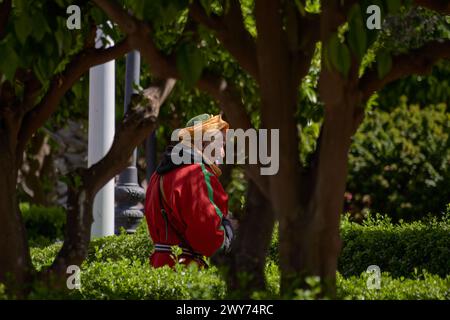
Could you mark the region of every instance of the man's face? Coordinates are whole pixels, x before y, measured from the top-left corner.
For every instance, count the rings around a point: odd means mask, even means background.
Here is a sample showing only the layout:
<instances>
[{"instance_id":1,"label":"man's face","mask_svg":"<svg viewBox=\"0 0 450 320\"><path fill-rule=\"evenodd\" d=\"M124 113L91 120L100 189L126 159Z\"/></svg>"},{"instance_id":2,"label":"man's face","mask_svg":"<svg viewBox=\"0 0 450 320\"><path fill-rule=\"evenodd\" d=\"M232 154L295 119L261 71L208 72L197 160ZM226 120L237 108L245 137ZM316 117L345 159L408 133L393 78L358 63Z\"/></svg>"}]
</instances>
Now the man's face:
<instances>
[{"instance_id":1,"label":"man's face","mask_svg":"<svg viewBox=\"0 0 450 320\"><path fill-rule=\"evenodd\" d=\"M207 132L205 136L208 136L206 140L208 140L203 142L203 149L204 155L210 159L210 160L216 164L224 163L223 162L225 155L226 130L211 132Z\"/></svg>"}]
</instances>

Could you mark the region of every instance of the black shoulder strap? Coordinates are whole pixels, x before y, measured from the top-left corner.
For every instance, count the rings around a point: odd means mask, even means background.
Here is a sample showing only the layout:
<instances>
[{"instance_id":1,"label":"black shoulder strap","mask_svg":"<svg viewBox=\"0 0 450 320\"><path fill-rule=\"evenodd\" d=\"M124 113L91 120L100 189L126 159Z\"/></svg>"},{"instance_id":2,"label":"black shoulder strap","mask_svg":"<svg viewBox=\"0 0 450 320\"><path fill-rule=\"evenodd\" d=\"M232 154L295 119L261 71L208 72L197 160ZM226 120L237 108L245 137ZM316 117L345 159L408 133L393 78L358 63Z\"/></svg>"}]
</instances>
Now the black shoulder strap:
<instances>
[{"instance_id":1,"label":"black shoulder strap","mask_svg":"<svg viewBox=\"0 0 450 320\"><path fill-rule=\"evenodd\" d=\"M163 176L160 176L159 179L159 193L158 191L159 196L161 211L162 216L163 216L166 226L166 231L165 229L166 237L166 242L168 239L168 228L169 224L170 226L176 234L181 241L183 245L187 248L191 250L190 246L183 236L177 229L169 219L167 212L164 207L165 205L168 209L169 207L169 212L171 212L170 207L165 196L163 186Z\"/></svg>"}]
</instances>

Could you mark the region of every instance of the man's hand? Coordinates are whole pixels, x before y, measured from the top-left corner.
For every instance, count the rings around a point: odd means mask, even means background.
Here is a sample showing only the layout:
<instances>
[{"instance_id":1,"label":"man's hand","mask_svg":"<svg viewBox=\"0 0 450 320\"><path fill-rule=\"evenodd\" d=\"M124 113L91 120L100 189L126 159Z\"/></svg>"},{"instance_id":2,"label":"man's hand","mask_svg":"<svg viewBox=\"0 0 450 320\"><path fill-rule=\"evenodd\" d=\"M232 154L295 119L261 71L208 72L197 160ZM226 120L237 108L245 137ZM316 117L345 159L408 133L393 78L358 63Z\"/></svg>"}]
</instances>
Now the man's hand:
<instances>
[{"instance_id":1,"label":"man's hand","mask_svg":"<svg viewBox=\"0 0 450 320\"><path fill-rule=\"evenodd\" d=\"M230 211L227 215L222 218L222 224L225 230L225 242L224 249L225 247L225 252L228 253L231 251L232 243L236 235L236 231L239 225L238 220L234 219Z\"/></svg>"},{"instance_id":2,"label":"man's hand","mask_svg":"<svg viewBox=\"0 0 450 320\"><path fill-rule=\"evenodd\" d=\"M229 221L234 231L236 232L239 227L239 221L236 219L234 217L232 213L232 212L229 211L227 217L227 218Z\"/></svg>"}]
</instances>

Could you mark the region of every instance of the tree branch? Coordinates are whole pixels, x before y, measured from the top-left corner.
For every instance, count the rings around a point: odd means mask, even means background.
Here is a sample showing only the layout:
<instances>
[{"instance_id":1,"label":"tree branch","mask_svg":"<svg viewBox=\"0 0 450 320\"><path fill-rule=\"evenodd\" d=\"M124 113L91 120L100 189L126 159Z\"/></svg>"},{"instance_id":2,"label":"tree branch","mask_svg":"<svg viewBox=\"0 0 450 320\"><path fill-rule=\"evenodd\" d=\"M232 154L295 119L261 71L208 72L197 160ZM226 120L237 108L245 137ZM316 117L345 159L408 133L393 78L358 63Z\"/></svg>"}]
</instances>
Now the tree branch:
<instances>
[{"instance_id":1,"label":"tree branch","mask_svg":"<svg viewBox=\"0 0 450 320\"><path fill-rule=\"evenodd\" d=\"M442 42L435 41L428 44L419 49L413 50L406 54L399 55L393 59L393 66L390 72L383 79L379 79L376 67L366 73L360 80L359 87L363 95L363 101L365 101L376 91L381 89L389 83L399 79L413 74L417 74L421 75L429 73L436 62L441 59L450 59L450 41Z\"/></svg>"},{"instance_id":2,"label":"tree branch","mask_svg":"<svg viewBox=\"0 0 450 320\"><path fill-rule=\"evenodd\" d=\"M130 44L133 49L138 49L150 65L152 72L160 78L177 78L177 74L175 58L166 56L159 51L151 37L153 33L151 27L144 22L140 21L131 15L125 10L113 1L105 0L93 0L110 18L113 21L127 34Z\"/></svg>"},{"instance_id":3,"label":"tree branch","mask_svg":"<svg viewBox=\"0 0 450 320\"><path fill-rule=\"evenodd\" d=\"M151 65L152 73L161 78L167 76L170 78L180 78L177 68L174 57L165 55L161 53L152 40L151 33L151 28L146 24L136 19L130 15L122 8L107 0L93 0L97 5L108 14L108 16L116 22L119 26L124 25L131 25L135 24L138 28L129 28L134 32L127 35L131 39L130 43L138 49L139 49L144 59ZM230 89L226 81L205 71L204 74L197 84L200 89L208 93L214 98L219 101L228 112L239 115L234 118L230 113L229 117L235 119L234 126L244 128L249 128L251 123L242 103L235 97L231 98ZM228 104L232 101L233 102L231 108ZM120 20L114 20L115 18Z\"/></svg>"},{"instance_id":4,"label":"tree branch","mask_svg":"<svg viewBox=\"0 0 450 320\"><path fill-rule=\"evenodd\" d=\"M357 2L357 0L346 1L332 0L323 1L321 10L320 19L321 20L320 25L321 41L327 41L331 34L337 31L338 27L347 21L347 14L353 4Z\"/></svg>"},{"instance_id":5,"label":"tree branch","mask_svg":"<svg viewBox=\"0 0 450 320\"><path fill-rule=\"evenodd\" d=\"M19 130L20 126L21 116L22 116L18 107L19 103L16 96L14 87L13 83L9 81L5 81L0 87L0 133L4 135L8 142L8 146L10 149L11 154L14 154L15 147L17 144L17 134Z\"/></svg>"},{"instance_id":6,"label":"tree branch","mask_svg":"<svg viewBox=\"0 0 450 320\"><path fill-rule=\"evenodd\" d=\"M159 51L152 39L152 31L149 25L132 17L125 10L118 6L107 0L93 0L97 5L108 14L111 19L119 25L131 25L135 24L137 28L129 28L133 32L127 34L134 49L138 49L141 53L143 57L150 65L152 73L160 78L180 78L177 68L174 57L165 55ZM218 101L222 109L229 119L233 127L246 129L251 127L251 122L243 104L235 90L223 79L205 71L203 75L197 83L197 87ZM255 181L265 195L267 195L268 187L268 183L267 179L259 174L259 166L251 165L244 166L251 179ZM114 20L115 17L121 21Z\"/></svg>"},{"instance_id":7,"label":"tree branch","mask_svg":"<svg viewBox=\"0 0 450 320\"><path fill-rule=\"evenodd\" d=\"M159 112L161 106L172 91L176 82L176 79L167 79L158 84L150 87L144 91L144 95L148 102L148 106L132 106L125 115L123 122L118 126L113 143L109 151L101 160L90 167L88 177L95 193L103 187L109 180L122 171L127 164L130 157L134 149L139 145L149 136L156 126L156 122Z\"/></svg>"},{"instance_id":8,"label":"tree branch","mask_svg":"<svg viewBox=\"0 0 450 320\"><path fill-rule=\"evenodd\" d=\"M193 0L189 7L189 14L196 22L201 24L212 30L217 31L226 27L222 17L215 15L217 14L211 13L208 15L202 5L198 0Z\"/></svg>"},{"instance_id":9,"label":"tree branch","mask_svg":"<svg viewBox=\"0 0 450 320\"><path fill-rule=\"evenodd\" d=\"M415 3L419 6L425 7L432 10L436 11L442 14L450 14L450 4L448 1L442 0L415 0Z\"/></svg>"},{"instance_id":10,"label":"tree branch","mask_svg":"<svg viewBox=\"0 0 450 320\"><path fill-rule=\"evenodd\" d=\"M41 279L47 280L52 276L63 277L65 280L67 265L80 265L87 256L90 239L90 231L93 220L92 211L92 206L95 194L110 180L119 173L128 165L128 161L134 149L146 139L156 127L158 114L161 106L174 87L175 79L166 79L144 90L144 95L148 102L145 106L130 106L123 120L116 130L112 145L107 154L99 161L90 167L78 169L71 177L80 176L82 185L77 187L70 186L68 214L64 244L51 266L40 274Z\"/></svg>"},{"instance_id":11,"label":"tree branch","mask_svg":"<svg viewBox=\"0 0 450 320\"><path fill-rule=\"evenodd\" d=\"M293 52L293 65L292 69L298 71L293 75L294 83L300 83L302 79L306 76L310 68L312 59L316 48L316 44L320 39L320 19L319 15L308 14L305 16L300 16L298 24L298 47L296 52Z\"/></svg>"},{"instance_id":12,"label":"tree branch","mask_svg":"<svg viewBox=\"0 0 450 320\"><path fill-rule=\"evenodd\" d=\"M256 81L258 81L259 75L256 59L256 48L255 41L246 29L243 21L244 21L240 4L238 0L231 0L229 4L229 10L221 18L212 14L208 16L204 9L198 0L192 2L189 8L189 15L197 22L204 25L215 32L218 38L223 45L235 58L243 69L247 71Z\"/></svg>"},{"instance_id":13,"label":"tree branch","mask_svg":"<svg viewBox=\"0 0 450 320\"><path fill-rule=\"evenodd\" d=\"M0 40L3 39L6 34L6 26L7 26L12 7L12 1L10 0L5 0L0 6Z\"/></svg>"},{"instance_id":14,"label":"tree branch","mask_svg":"<svg viewBox=\"0 0 450 320\"><path fill-rule=\"evenodd\" d=\"M38 79L33 71L31 70L18 69L16 72L16 79L23 83L24 87L24 97L19 110L24 115L32 109L35 105L36 100L42 87L42 85Z\"/></svg>"},{"instance_id":15,"label":"tree branch","mask_svg":"<svg viewBox=\"0 0 450 320\"><path fill-rule=\"evenodd\" d=\"M257 54L257 60L260 74L261 116L261 127L269 129L279 129L279 151L282 155L278 173L268 177L270 198L276 212L280 213L283 206L298 207L297 185L300 181L300 163L298 159L299 135L295 116L300 78L298 75L300 68L298 56L292 54L292 49L289 45L288 35L284 29L283 0L257 0L255 4L255 14L258 36L256 40ZM278 193L281 187L281 181L290 181L289 187L283 197ZM295 215L295 212L290 212L286 215Z\"/></svg>"},{"instance_id":16,"label":"tree branch","mask_svg":"<svg viewBox=\"0 0 450 320\"><path fill-rule=\"evenodd\" d=\"M64 95L84 73L94 66L105 63L118 57L122 56L131 50L129 40L125 39L113 47L105 49L100 49L88 48L83 50L73 58L62 73L55 76L54 77L47 92L40 102L28 113L24 117L19 135L17 154L20 158L28 141L38 128L42 127L47 120L56 109L60 101Z\"/></svg>"},{"instance_id":17,"label":"tree branch","mask_svg":"<svg viewBox=\"0 0 450 320\"><path fill-rule=\"evenodd\" d=\"M97 5L99 7L109 16L111 20L118 24L121 30L130 36L138 32L139 25L139 21L131 16L130 14L115 2L107 0L93 0Z\"/></svg>"},{"instance_id":18,"label":"tree branch","mask_svg":"<svg viewBox=\"0 0 450 320\"><path fill-rule=\"evenodd\" d=\"M207 72L205 72L203 76L199 81L197 85L199 89L207 93L217 101L218 101L221 108L226 115L232 127L236 128L240 128L244 130L252 128L252 124L241 99L235 88L229 84L226 80ZM250 179L254 181L266 198L269 198L268 188L269 184L267 177L259 175L260 165L252 165L246 164L244 167Z\"/></svg>"}]
</instances>

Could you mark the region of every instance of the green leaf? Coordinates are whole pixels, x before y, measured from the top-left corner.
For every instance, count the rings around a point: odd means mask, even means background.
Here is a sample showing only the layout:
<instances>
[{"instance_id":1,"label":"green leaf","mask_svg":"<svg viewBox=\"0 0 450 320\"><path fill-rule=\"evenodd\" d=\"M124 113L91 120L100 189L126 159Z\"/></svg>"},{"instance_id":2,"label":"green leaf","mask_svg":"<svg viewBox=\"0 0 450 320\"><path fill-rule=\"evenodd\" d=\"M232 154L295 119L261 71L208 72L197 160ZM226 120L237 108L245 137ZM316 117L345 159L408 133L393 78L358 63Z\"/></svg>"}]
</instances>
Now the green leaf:
<instances>
[{"instance_id":1,"label":"green leaf","mask_svg":"<svg viewBox=\"0 0 450 320\"><path fill-rule=\"evenodd\" d=\"M306 14L305 7L302 2L298 1L300 0L295 0L295 5L296 3L297 8L302 16L305 16Z\"/></svg>"},{"instance_id":2,"label":"green leaf","mask_svg":"<svg viewBox=\"0 0 450 320\"><path fill-rule=\"evenodd\" d=\"M13 48L14 47L7 45L9 44L2 44L0 47L0 73L4 75L5 76L7 80L13 80L17 67L19 66L20 60L17 54Z\"/></svg>"},{"instance_id":3,"label":"green leaf","mask_svg":"<svg viewBox=\"0 0 450 320\"><path fill-rule=\"evenodd\" d=\"M334 33L330 38L328 46L328 53L327 51L330 61L331 61L333 66L336 66L337 63L338 65L337 58L340 42L339 38L337 34L338 33Z\"/></svg>"},{"instance_id":4,"label":"green leaf","mask_svg":"<svg viewBox=\"0 0 450 320\"><path fill-rule=\"evenodd\" d=\"M361 12L361 8L359 4L354 4L350 10L348 19L349 23L348 41L351 49L358 59L361 60L365 54L367 47L367 37L366 30Z\"/></svg>"},{"instance_id":5,"label":"green leaf","mask_svg":"<svg viewBox=\"0 0 450 320\"><path fill-rule=\"evenodd\" d=\"M47 23L47 21L43 14L41 12L37 12L33 15L32 24L33 22L32 34L33 38L37 40L37 41L41 41L46 33L47 32L49 31L49 27Z\"/></svg>"},{"instance_id":6,"label":"green leaf","mask_svg":"<svg viewBox=\"0 0 450 320\"><path fill-rule=\"evenodd\" d=\"M72 91L75 96L75 99L82 99L83 97L83 89L82 85L78 82L72 87Z\"/></svg>"},{"instance_id":7,"label":"green leaf","mask_svg":"<svg viewBox=\"0 0 450 320\"><path fill-rule=\"evenodd\" d=\"M335 69L341 73L345 77L347 77L350 70L351 64L351 56L350 51L346 45L340 42L339 38L337 33L334 33L331 37L329 41L328 50L329 57Z\"/></svg>"},{"instance_id":8,"label":"green leaf","mask_svg":"<svg viewBox=\"0 0 450 320\"><path fill-rule=\"evenodd\" d=\"M211 0L200 0L201 5L204 9L207 15L210 16L211 12Z\"/></svg>"},{"instance_id":9,"label":"green leaf","mask_svg":"<svg viewBox=\"0 0 450 320\"><path fill-rule=\"evenodd\" d=\"M91 9L90 14L94 21L97 25L101 24L105 21L105 17L104 12L100 9L97 7L95 6Z\"/></svg>"},{"instance_id":10,"label":"green leaf","mask_svg":"<svg viewBox=\"0 0 450 320\"><path fill-rule=\"evenodd\" d=\"M59 29L54 32L55 39L57 43L58 47L58 53L61 55L63 51L64 47L64 38L65 36L61 29Z\"/></svg>"},{"instance_id":11,"label":"green leaf","mask_svg":"<svg viewBox=\"0 0 450 320\"><path fill-rule=\"evenodd\" d=\"M38 64L34 64L32 68L34 73L38 79L40 83L44 83L46 82L46 78L42 75L40 70L38 66L36 65ZM57 116L58 118L58 115Z\"/></svg>"},{"instance_id":12,"label":"green leaf","mask_svg":"<svg viewBox=\"0 0 450 320\"><path fill-rule=\"evenodd\" d=\"M400 8L401 8L402 2L401 0L388 0L386 1L388 12L390 13L394 13L394 14L399 12Z\"/></svg>"},{"instance_id":13,"label":"green leaf","mask_svg":"<svg viewBox=\"0 0 450 320\"><path fill-rule=\"evenodd\" d=\"M131 4L131 8L134 14L137 18L142 20L145 10L145 5L147 1L131 1L130 4Z\"/></svg>"},{"instance_id":14,"label":"green leaf","mask_svg":"<svg viewBox=\"0 0 450 320\"><path fill-rule=\"evenodd\" d=\"M27 8L27 2L29 1L25 0L16 0L14 3L16 8L17 8L18 11L22 12L26 10Z\"/></svg>"},{"instance_id":15,"label":"green leaf","mask_svg":"<svg viewBox=\"0 0 450 320\"><path fill-rule=\"evenodd\" d=\"M383 50L378 53L377 58L377 65L378 75L380 79L384 78L389 72L391 70L392 66L392 58L390 54L386 51Z\"/></svg>"},{"instance_id":16,"label":"green leaf","mask_svg":"<svg viewBox=\"0 0 450 320\"><path fill-rule=\"evenodd\" d=\"M183 43L177 51L176 58L176 63L182 79L188 87L193 87L200 77L203 70L204 65L204 60L203 56L201 52L194 44L190 43Z\"/></svg>"},{"instance_id":17,"label":"green leaf","mask_svg":"<svg viewBox=\"0 0 450 320\"><path fill-rule=\"evenodd\" d=\"M159 7L159 13L161 17L159 18L162 18L163 24L167 24L176 21L177 17L180 15L183 10L185 10L189 3L189 1L185 0L171 0L169 1L163 1Z\"/></svg>"},{"instance_id":18,"label":"green leaf","mask_svg":"<svg viewBox=\"0 0 450 320\"><path fill-rule=\"evenodd\" d=\"M30 18L26 13L22 13L15 22L14 24L14 28L17 36L21 44L24 44L27 38L31 33L33 29L33 22Z\"/></svg>"},{"instance_id":19,"label":"green leaf","mask_svg":"<svg viewBox=\"0 0 450 320\"><path fill-rule=\"evenodd\" d=\"M51 72L50 68L49 67L49 59L44 57L39 57L37 61L37 64L42 76L46 78L48 78Z\"/></svg>"}]
</instances>

